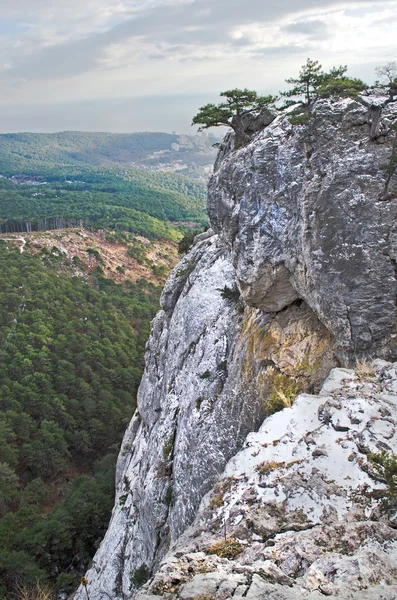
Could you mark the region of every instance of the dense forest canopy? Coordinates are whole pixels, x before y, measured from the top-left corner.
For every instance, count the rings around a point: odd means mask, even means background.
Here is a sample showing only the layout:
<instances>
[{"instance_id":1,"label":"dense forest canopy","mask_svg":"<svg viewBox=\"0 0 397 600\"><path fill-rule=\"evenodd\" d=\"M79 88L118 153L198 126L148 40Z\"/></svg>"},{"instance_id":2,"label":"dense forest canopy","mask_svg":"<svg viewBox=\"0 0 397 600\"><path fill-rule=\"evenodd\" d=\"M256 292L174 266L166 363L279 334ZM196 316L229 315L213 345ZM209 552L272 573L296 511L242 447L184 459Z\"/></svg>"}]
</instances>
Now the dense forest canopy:
<instances>
[{"instance_id":1,"label":"dense forest canopy","mask_svg":"<svg viewBox=\"0 0 397 600\"><path fill-rule=\"evenodd\" d=\"M119 286L95 272L90 287L84 280L57 272L56 262L47 257L33 256L8 248L2 240L0 246L0 401L0 597L9 599L19 585L33 583L38 578L51 581L60 589L72 589L78 573L83 572L105 530L113 502L114 468L115 457L122 435L135 407L135 397L141 374L144 348L149 332L149 323L157 309L160 289L144 280Z\"/></svg>"},{"instance_id":2,"label":"dense forest canopy","mask_svg":"<svg viewBox=\"0 0 397 600\"><path fill-rule=\"evenodd\" d=\"M87 166L77 167L44 163L40 165L27 165L21 172L3 168L3 173L6 177L0 178L0 232L26 231L56 228L81 224L98 228L120 229L152 238L159 238L177 241L181 235L171 223L192 223L200 226L206 224L205 199L205 187L199 182L176 174L154 173L135 169L103 168Z\"/></svg>"},{"instance_id":3,"label":"dense forest canopy","mask_svg":"<svg viewBox=\"0 0 397 600\"><path fill-rule=\"evenodd\" d=\"M20 164L24 161L64 163L69 165L88 164L92 165L127 164L145 159L149 154L166 150L178 139L176 135L165 133L152 133L148 132L123 134L80 132L67 131L58 133L28 133L0 134L0 154L2 158L0 162L0 173L5 161Z\"/></svg>"},{"instance_id":4,"label":"dense forest canopy","mask_svg":"<svg viewBox=\"0 0 397 600\"><path fill-rule=\"evenodd\" d=\"M104 534L114 500L114 471L119 444L136 405L136 394L142 372L144 348L149 334L150 321L158 309L160 287L133 273L134 284L124 275L126 263L136 262L136 274L148 271L154 281L162 280L174 260L160 250L174 247L186 233L206 225L205 186L199 181L176 174L128 168L123 165L169 147L175 136L164 134L87 134L68 132L57 134L12 134L0 136L0 231L7 239L13 232L48 231L23 239L24 253L0 239L0 474L0 600L18 597L20 587L34 585L37 580L49 583L56 592L72 592ZM86 225L92 231L59 235L47 230ZM57 243L66 245L69 236L72 252L58 249ZM105 239L100 252L86 243L96 244ZM163 258L149 252L153 242ZM120 264L120 247L129 258ZM108 251L107 269L103 257ZM89 261L78 258L90 254Z\"/></svg>"}]
</instances>

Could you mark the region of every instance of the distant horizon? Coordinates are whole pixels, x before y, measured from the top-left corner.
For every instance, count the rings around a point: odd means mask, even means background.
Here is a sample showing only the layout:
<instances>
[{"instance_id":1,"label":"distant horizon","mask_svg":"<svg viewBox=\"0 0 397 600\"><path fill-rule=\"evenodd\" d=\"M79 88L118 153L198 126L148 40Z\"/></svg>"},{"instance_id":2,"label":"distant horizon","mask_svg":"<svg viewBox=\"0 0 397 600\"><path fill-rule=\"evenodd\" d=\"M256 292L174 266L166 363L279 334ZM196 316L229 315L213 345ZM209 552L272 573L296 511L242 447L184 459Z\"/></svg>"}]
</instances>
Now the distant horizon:
<instances>
[{"instance_id":1,"label":"distant horizon","mask_svg":"<svg viewBox=\"0 0 397 600\"><path fill-rule=\"evenodd\" d=\"M190 132L156 131L149 131L145 130L139 131L122 131L118 132L93 130L71 129L60 129L62 130L46 131L33 131L29 130L13 131L5 131L7 132L0 131L0 136L11 135L33 134L38 135L55 135L65 133L77 133L113 135L125 135L154 134L152 135L161 134L180 137L184 135L192 137L196 135L201 136L207 136L211 137L211 132ZM217 137L221 137L221 135L217 135L212 132L212 136Z\"/></svg>"}]
</instances>

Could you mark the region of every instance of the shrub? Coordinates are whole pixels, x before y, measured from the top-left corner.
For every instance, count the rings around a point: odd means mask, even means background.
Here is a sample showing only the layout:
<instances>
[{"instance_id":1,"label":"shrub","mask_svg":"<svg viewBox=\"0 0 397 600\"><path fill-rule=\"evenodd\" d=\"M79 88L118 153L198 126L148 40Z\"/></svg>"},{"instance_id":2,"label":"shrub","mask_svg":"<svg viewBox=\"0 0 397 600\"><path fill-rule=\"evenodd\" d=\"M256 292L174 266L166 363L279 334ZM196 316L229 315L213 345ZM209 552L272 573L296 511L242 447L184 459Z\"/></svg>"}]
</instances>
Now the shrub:
<instances>
[{"instance_id":1,"label":"shrub","mask_svg":"<svg viewBox=\"0 0 397 600\"><path fill-rule=\"evenodd\" d=\"M198 230L194 230L194 231L187 233L178 244L178 253L180 254L184 254L192 247L194 240L195 236L198 235L199 231Z\"/></svg>"},{"instance_id":2,"label":"shrub","mask_svg":"<svg viewBox=\"0 0 397 600\"><path fill-rule=\"evenodd\" d=\"M202 379L209 379L211 377L211 373L207 368L207 370L198 376Z\"/></svg>"},{"instance_id":3,"label":"shrub","mask_svg":"<svg viewBox=\"0 0 397 600\"><path fill-rule=\"evenodd\" d=\"M382 452L368 454L368 460L370 461L373 471L373 478L386 484L387 488L384 495L390 499L396 499L397 493L397 456L384 450L380 451Z\"/></svg>"},{"instance_id":4,"label":"shrub","mask_svg":"<svg viewBox=\"0 0 397 600\"><path fill-rule=\"evenodd\" d=\"M170 507L172 503L173 497L173 492L171 484L170 486L168 486L164 497L163 502L166 506Z\"/></svg>"},{"instance_id":5,"label":"shrub","mask_svg":"<svg viewBox=\"0 0 397 600\"><path fill-rule=\"evenodd\" d=\"M256 466L256 470L262 475L268 474L268 473L281 468L285 467L285 462L268 461L264 461L262 462Z\"/></svg>"},{"instance_id":6,"label":"shrub","mask_svg":"<svg viewBox=\"0 0 397 600\"><path fill-rule=\"evenodd\" d=\"M146 564L143 563L140 567L136 569L131 577L131 583L136 587L140 587L145 583L147 582L150 577L150 571Z\"/></svg>"},{"instance_id":7,"label":"shrub","mask_svg":"<svg viewBox=\"0 0 397 600\"><path fill-rule=\"evenodd\" d=\"M229 537L225 539L215 543L208 549L207 553L210 554L216 555L222 558L232 559L239 555L243 550L242 546L236 539Z\"/></svg>"},{"instance_id":8,"label":"shrub","mask_svg":"<svg viewBox=\"0 0 397 600\"><path fill-rule=\"evenodd\" d=\"M293 125L306 125L310 122L311 115L307 113L300 113L302 114L292 115L289 118L290 123Z\"/></svg>"},{"instance_id":9,"label":"shrub","mask_svg":"<svg viewBox=\"0 0 397 600\"><path fill-rule=\"evenodd\" d=\"M222 298L235 302L237 302L240 298L240 293L238 288L237 287L233 288L229 288L226 284L223 288L218 288L218 292L219 291Z\"/></svg>"}]
</instances>

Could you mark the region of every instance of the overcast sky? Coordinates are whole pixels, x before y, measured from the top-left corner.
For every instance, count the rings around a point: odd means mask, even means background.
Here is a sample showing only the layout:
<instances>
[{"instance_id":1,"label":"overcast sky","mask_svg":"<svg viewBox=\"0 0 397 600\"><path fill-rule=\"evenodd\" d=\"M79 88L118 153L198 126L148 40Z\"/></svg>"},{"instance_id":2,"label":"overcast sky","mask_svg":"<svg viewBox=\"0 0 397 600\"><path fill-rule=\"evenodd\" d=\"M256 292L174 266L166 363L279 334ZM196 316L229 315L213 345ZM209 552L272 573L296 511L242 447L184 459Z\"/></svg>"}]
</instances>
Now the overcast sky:
<instances>
[{"instance_id":1,"label":"overcast sky","mask_svg":"<svg viewBox=\"0 0 397 600\"><path fill-rule=\"evenodd\" d=\"M0 0L0 117L0 131L56 131L68 129L99 131L166 131L189 132L191 118L203 103L216 100L220 91L233 87L247 87L271 94L285 88L284 79L297 73L307 57L319 59L325 69L341 64L349 64L349 74L373 83L375 66L397 59L397 1L369 0L356 1L330 0Z\"/></svg>"}]
</instances>

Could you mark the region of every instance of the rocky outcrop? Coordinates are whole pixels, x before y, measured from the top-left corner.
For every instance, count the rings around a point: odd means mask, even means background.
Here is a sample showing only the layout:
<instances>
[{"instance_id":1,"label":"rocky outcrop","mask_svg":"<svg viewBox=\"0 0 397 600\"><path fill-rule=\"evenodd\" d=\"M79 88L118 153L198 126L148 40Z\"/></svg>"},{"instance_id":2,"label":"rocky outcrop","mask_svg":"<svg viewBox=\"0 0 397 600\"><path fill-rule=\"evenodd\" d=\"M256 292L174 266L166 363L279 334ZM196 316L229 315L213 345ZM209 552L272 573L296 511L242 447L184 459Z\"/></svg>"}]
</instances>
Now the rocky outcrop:
<instances>
[{"instance_id":1,"label":"rocky outcrop","mask_svg":"<svg viewBox=\"0 0 397 600\"><path fill-rule=\"evenodd\" d=\"M333 369L318 396L299 395L293 406L265 420L259 431L248 435L243 448L228 464L216 487L203 501L194 524L179 540L163 561L157 574L136 596L136 600L194 600L202 597L208 600L230 600L243 597L249 600L288 599L317 600L329 596L359 600L395 599L397 595L397 539L395 505L390 513L379 510L380 498L386 494L387 486L377 480L368 457L370 452L393 451L397 445L397 365L378 361L373 370L360 375L345 369Z\"/></svg>"},{"instance_id":2,"label":"rocky outcrop","mask_svg":"<svg viewBox=\"0 0 397 600\"><path fill-rule=\"evenodd\" d=\"M316 394L332 366L346 366L359 355L392 356L396 304L397 182L391 159L395 143L396 103L389 103L381 112L376 139L371 139L372 111L353 100L317 102L307 125L291 124L289 115L277 116L245 146L236 151L232 134L221 147L209 189L209 212L213 229L202 235L173 272L162 293L162 310L154 320L147 348L145 370L138 396L138 409L125 435L118 463L116 501L108 531L88 573L90 598L191 599L207 593L201 600L236 598L318 598L320 594L337 595L350 577L351 593L382 582L395 584L391 561L396 537L387 520L375 521L377 502L365 492L382 488L364 471L369 448L395 448L395 404L393 367L381 364L376 382L361 382L349 371L336 371L317 398ZM226 523L226 534L235 538L243 550L234 561L208 554L208 548L222 537ZM337 544L337 539L354 540L345 553ZM299 389L304 392L292 406L269 418L271 412L290 406ZM199 508L203 498L223 475L218 485ZM146 578L155 575L145 587L140 587ZM76 598L85 598L84 590L77 591Z\"/></svg>"},{"instance_id":3,"label":"rocky outcrop","mask_svg":"<svg viewBox=\"0 0 397 600\"><path fill-rule=\"evenodd\" d=\"M344 362L354 355L383 353L390 344L390 336L395 320L395 225L397 214L397 179L394 172L389 181L387 176L396 136L392 126L397 117L397 102L386 105L380 117L377 140L371 140L372 104L381 105L382 98L366 99L369 108L349 99L333 103L327 100L315 103L307 125L291 125L290 118L280 116L238 152L232 152L232 135L225 141L222 158L209 185L209 213L212 225L229 247L239 286L247 303L266 311L279 310L302 297L336 338L340 358Z\"/></svg>"},{"instance_id":4,"label":"rocky outcrop","mask_svg":"<svg viewBox=\"0 0 397 600\"><path fill-rule=\"evenodd\" d=\"M108 531L88 574L91 600L107 594L112 597L129 597L140 574L154 571L169 547L193 520L203 495L210 490L222 472L227 462L241 447L248 433L259 427L267 413L267 401L283 373L282 383L299 370L297 381L302 386L318 385L333 364L333 339L311 310L301 302L276 315L243 306L235 286L234 273L229 256L217 235L211 231L199 237L195 246L181 261L166 284L161 301L163 309L154 320L147 349L145 371L138 394L138 409L125 435L117 466L117 486L115 506Z\"/></svg>"}]
</instances>

